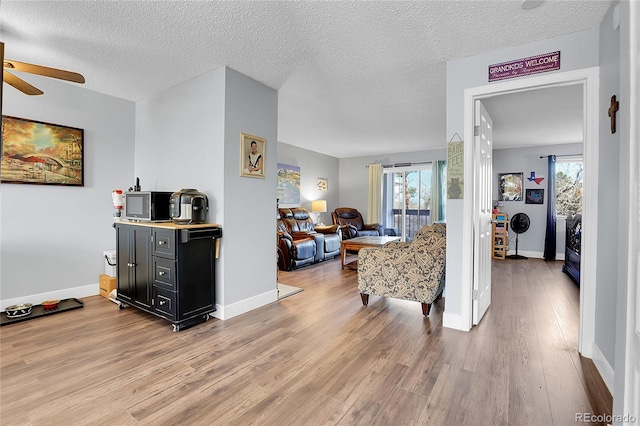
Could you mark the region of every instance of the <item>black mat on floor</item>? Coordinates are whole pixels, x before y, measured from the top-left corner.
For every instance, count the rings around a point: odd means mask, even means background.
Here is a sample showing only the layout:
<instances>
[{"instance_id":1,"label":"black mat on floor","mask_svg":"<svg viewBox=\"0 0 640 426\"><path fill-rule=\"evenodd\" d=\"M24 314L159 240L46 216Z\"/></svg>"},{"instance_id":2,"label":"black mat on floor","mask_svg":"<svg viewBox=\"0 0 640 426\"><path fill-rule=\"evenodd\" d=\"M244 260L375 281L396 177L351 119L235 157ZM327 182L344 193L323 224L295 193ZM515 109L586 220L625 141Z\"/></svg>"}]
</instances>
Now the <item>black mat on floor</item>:
<instances>
[{"instance_id":1,"label":"black mat on floor","mask_svg":"<svg viewBox=\"0 0 640 426\"><path fill-rule=\"evenodd\" d=\"M40 317L54 314L83 307L84 306L83 302L75 298L70 298L68 299L64 299L59 302L58 306L52 309L45 309L40 305L34 305L30 314L22 317L14 318L8 318L4 310L0 314L0 326L19 322L29 320Z\"/></svg>"}]
</instances>

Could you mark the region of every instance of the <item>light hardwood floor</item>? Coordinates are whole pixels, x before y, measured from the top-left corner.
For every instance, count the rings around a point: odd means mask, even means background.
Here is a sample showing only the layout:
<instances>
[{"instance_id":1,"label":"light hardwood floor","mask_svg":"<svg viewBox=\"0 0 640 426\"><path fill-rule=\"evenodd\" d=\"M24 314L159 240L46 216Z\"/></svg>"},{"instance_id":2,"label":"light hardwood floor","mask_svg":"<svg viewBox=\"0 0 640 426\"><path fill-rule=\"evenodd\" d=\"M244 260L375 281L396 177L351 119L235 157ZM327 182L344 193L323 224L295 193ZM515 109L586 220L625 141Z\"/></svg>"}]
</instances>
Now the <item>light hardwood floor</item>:
<instances>
[{"instance_id":1,"label":"light hardwood floor","mask_svg":"<svg viewBox=\"0 0 640 426\"><path fill-rule=\"evenodd\" d=\"M610 414L611 398L591 363L577 354L579 289L560 271L561 264L532 259L493 261L493 302L481 324L468 333L441 328L444 299L434 304L429 317L423 317L419 303L372 297L364 308L357 292L357 271L341 270L339 258L292 272L279 272L279 282L304 288L302 292L228 321L212 320L174 334L168 323L133 308L119 310L115 304L99 296L85 298L85 308L1 327L0 424L5 425L332 425L337 424L390 425L472 425L499 424L574 425L576 413Z\"/></svg>"}]
</instances>

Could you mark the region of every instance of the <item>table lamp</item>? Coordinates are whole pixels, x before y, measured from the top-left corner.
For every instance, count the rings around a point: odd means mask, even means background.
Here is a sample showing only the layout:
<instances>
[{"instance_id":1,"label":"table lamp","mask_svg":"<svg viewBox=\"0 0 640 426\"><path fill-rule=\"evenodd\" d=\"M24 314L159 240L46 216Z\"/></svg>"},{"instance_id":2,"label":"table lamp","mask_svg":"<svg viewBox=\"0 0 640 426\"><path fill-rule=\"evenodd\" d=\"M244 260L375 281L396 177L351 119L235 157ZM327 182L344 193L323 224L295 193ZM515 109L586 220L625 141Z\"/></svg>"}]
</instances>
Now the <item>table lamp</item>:
<instances>
[{"instance_id":1,"label":"table lamp","mask_svg":"<svg viewBox=\"0 0 640 426\"><path fill-rule=\"evenodd\" d=\"M320 225L320 213L322 212L326 212L327 210L327 204L326 200L314 200L313 202L312 200L311 210L316 213L316 225Z\"/></svg>"}]
</instances>

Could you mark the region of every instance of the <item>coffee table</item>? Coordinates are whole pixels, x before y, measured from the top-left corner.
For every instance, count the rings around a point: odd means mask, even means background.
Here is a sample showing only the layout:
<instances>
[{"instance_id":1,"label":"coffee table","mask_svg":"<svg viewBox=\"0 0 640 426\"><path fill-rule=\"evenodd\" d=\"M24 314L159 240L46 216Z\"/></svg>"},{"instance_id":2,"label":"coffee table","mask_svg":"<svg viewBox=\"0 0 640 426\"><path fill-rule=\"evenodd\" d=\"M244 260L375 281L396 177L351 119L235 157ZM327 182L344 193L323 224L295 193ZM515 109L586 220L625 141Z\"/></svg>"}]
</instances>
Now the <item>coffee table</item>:
<instances>
[{"instance_id":1,"label":"coffee table","mask_svg":"<svg viewBox=\"0 0 640 426\"><path fill-rule=\"evenodd\" d=\"M399 241L401 237L393 236L364 236L341 241L341 248L340 252L341 258L342 269L344 269L346 264L345 261L347 249L356 251L366 247L380 247L389 242L395 241ZM355 263L354 261L349 263Z\"/></svg>"}]
</instances>

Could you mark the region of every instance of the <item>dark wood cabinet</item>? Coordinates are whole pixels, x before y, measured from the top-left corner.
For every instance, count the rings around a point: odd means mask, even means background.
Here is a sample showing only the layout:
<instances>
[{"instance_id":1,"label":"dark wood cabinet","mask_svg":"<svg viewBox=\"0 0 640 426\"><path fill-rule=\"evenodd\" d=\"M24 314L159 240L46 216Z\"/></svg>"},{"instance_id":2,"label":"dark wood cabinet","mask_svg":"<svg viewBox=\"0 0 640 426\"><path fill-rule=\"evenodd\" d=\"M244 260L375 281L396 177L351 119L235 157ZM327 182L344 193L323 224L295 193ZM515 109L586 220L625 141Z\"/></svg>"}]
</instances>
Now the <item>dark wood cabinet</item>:
<instances>
[{"instance_id":1,"label":"dark wood cabinet","mask_svg":"<svg viewBox=\"0 0 640 426\"><path fill-rule=\"evenodd\" d=\"M117 226L117 266L118 298L129 304L142 306L148 309L151 307L151 290L148 285L150 273L151 251L151 228L128 226Z\"/></svg>"},{"instance_id":2,"label":"dark wood cabinet","mask_svg":"<svg viewBox=\"0 0 640 426\"><path fill-rule=\"evenodd\" d=\"M123 307L130 305L164 318L171 322L175 331L186 325L208 319L209 314L215 311L215 270L216 240L222 236L220 227L208 224L186 225L120 222L116 224L117 236L118 290L117 298Z\"/></svg>"},{"instance_id":3,"label":"dark wood cabinet","mask_svg":"<svg viewBox=\"0 0 640 426\"><path fill-rule=\"evenodd\" d=\"M581 237L582 231L581 218L581 214L577 214L572 217L567 217L566 222L565 259L562 269L579 287L580 285L581 252Z\"/></svg>"}]
</instances>

